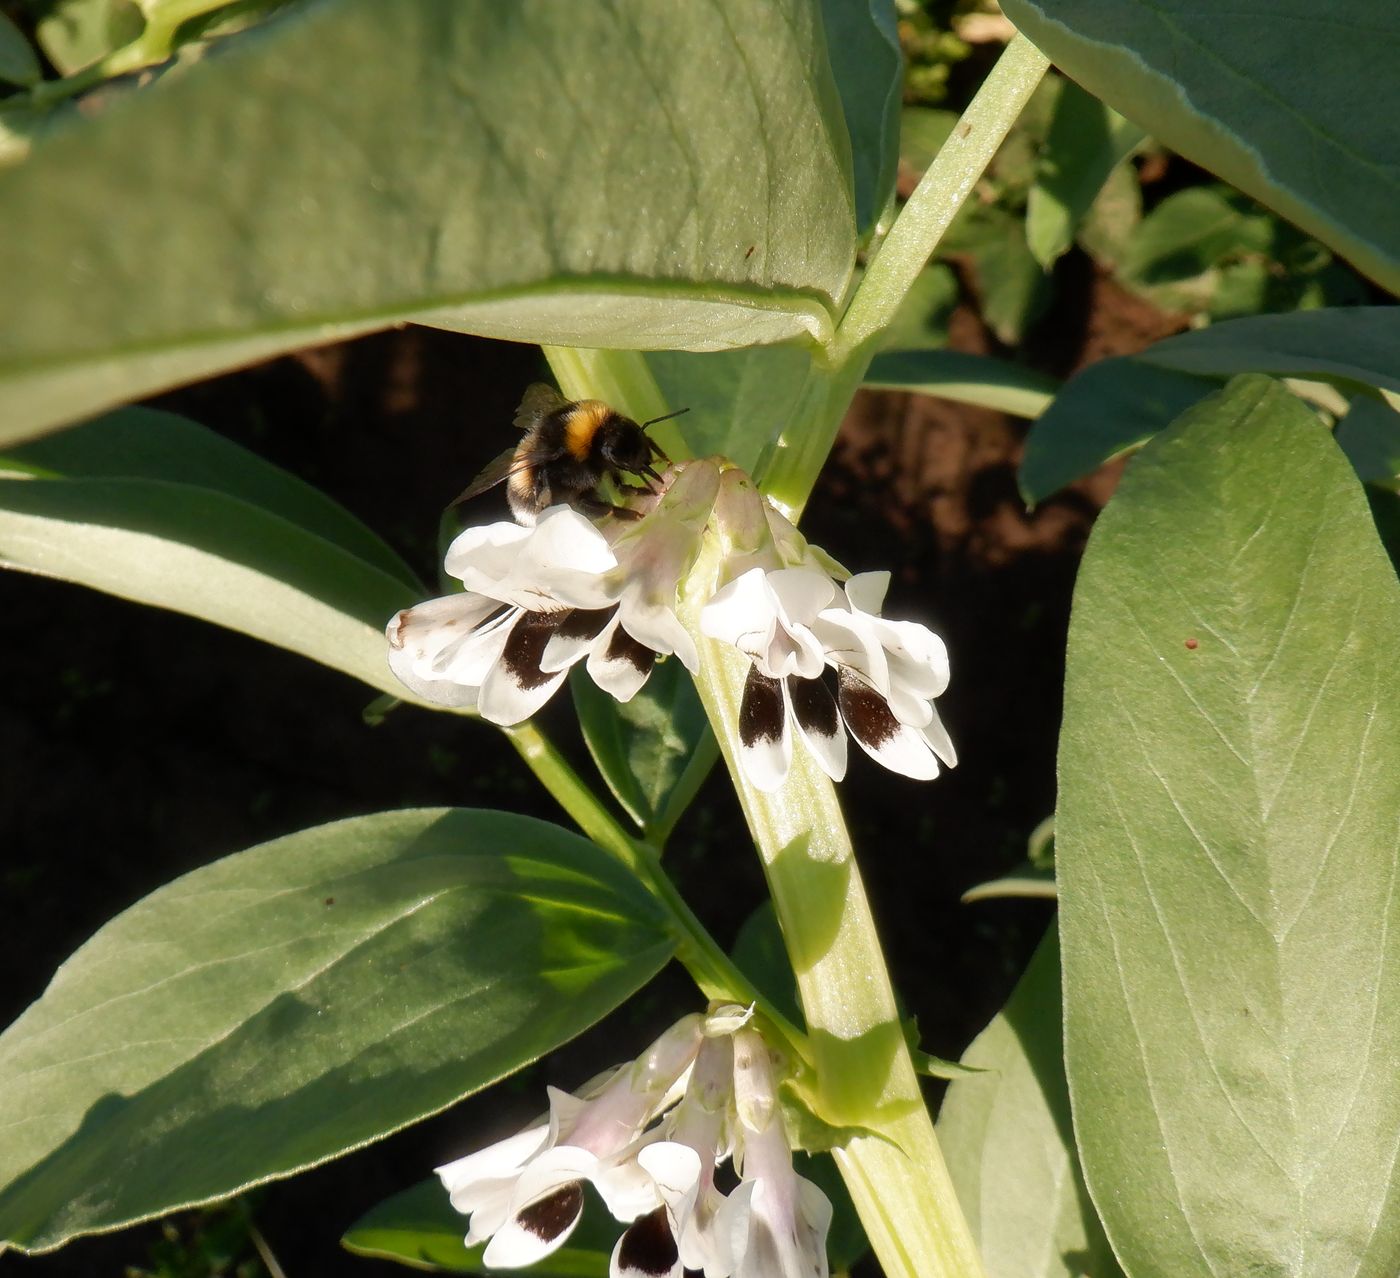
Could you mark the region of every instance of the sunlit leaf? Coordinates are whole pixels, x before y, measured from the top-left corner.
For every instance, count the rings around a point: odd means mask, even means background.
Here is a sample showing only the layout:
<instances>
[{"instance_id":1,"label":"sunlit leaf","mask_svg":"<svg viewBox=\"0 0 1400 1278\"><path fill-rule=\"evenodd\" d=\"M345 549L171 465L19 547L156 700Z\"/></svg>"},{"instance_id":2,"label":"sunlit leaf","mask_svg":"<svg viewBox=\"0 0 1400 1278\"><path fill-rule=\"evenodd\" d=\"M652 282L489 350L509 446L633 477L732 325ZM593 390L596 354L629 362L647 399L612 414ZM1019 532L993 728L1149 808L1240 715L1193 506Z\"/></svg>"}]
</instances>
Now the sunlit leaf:
<instances>
[{"instance_id":1,"label":"sunlit leaf","mask_svg":"<svg viewBox=\"0 0 1400 1278\"><path fill-rule=\"evenodd\" d=\"M1042 266L1048 267L1073 244L1075 232L1112 172L1144 139L1143 131L1073 83L1067 82L1057 99L1047 141L1040 158L1040 171L1030 192L1026 212L1026 235L1029 249Z\"/></svg>"},{"instance_id":2,"label":"sunlit leaf","mask_svg":"<svg viewBox=\"0 0 1400 1278\"><path fill-rule=\"evenodd\" d=\"M330 1159L438 1110L532 1061L600 1018L659 969L673 948L653 900L609 856L575 835L526 817L461 810L419 810L357 818L312 829L230 856L172 882L111 921L64 965L43 997L0 1037L0 1238L24 1250L48 1250L73 1237L225 1196Z\"/></svg>"},{"instance_id":3,"label":"sunlit leaf","mask_svg":"<svg viewBox=\"0 0 1400 1278\"><path fill-rule=\"evenodd\" d=\"M1395 51L1400 42L1400 10L1385 0L1338 0L1322 9L1310 0L1279 0L1265 9L1227 8L1177 0L1005 0L1006 15L1070 77L1162 142L1260 200L1343 254L1358 267L1391 289L1400 288L1400 225L1393 213L1400 196L1400 173L1382 159L1394 152L1392 122L1400 112L1400 80L1393 74Z\"/></svg>"},{"instance_id":4,"label":"sunlit leaf","mask_svg":"<svg viewBox=\"0 0 1400 1278\"><path fill-rule=\"evenodd\" d=\"M990 408L1022 417L1035 418L1047 409L1059 386L1053 378L1007 361L955 351L935 350L914 352L892 351L874 357L864 384L881 389L902 390Z\"/></svg>"},{"instance_id":5,"label":"sunlit leaf","mask_svg":"<svg viewBox=\"0 0 1400 1278\"><path fill-rule=\"evenodd\" d=\"M1142 451L1094 529L1077 585L1068 654L1056 832L1064 965L1068 1073L1085 1176L1117 1252L1131 1275L1318 1274L1388 1277L1400 1270L1400 1218L1390 1208L1400 1190L1394 1151L1400 1143L1400 898L1400 585L1378 542L1360 484L1323 422L1274 382L1243 376L1199 405Z\"/></svg>"},{"instance_id":6,"label":"sunlit leaf","mask_svg":"<svg viewBox=\"0 0 1400 1278\"><path fill-rule=\"evenodd\" d=\"M326 0L292 7L188 67L110 102L96 117L43 135L24 160L0 172L7 235L0 239L0 272L10 313L25 316L0 336L0 440L35 433L121 400L284 350L410 320L502 337L580 346L719 349L800 336L826 337L851 275L855 244L848 137L811 0L724 0L677 9L636 0L605 6L483 0Z\"/></svg>"},{"instance_id":7,"label":"sunlit leaf","mask_svg":"<svg viewBox=\"0 0 1400 1278\"><path fill-rule=\"evenodd\" d=\"M936 1126L956 1190L980 1245L989 1278L1112 1278L1120 1273L1086 1191L1076 1155L1063 1062L1058 943L1052 927L1006 1005L964 1053L963 1064L978 1067L980 1073L951 1083Z\"/></svg>"}]
</instances>

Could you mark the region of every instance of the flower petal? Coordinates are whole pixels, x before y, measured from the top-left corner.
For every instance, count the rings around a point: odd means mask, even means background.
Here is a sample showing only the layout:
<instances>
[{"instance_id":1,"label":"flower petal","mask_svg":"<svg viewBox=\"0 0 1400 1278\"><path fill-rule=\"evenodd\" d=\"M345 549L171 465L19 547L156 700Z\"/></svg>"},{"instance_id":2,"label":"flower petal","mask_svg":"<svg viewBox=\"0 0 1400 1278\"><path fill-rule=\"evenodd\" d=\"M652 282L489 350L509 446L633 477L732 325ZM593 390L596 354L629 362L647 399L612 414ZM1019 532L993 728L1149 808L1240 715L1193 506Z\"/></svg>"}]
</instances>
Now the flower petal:
<instances>
[{"instance_id":1,"label":"flower petal","mask_svg":"<svg viewBox=\"0 0 1400 1278\"><path fill-rule=\"evenodd\" d=\"M935 709L931 707L932 717L929 723L922 728L922 735L929 746L949 768L957 765L957 753L950 736Z\"/></svg>"},{"instance_id":2,"label":"flower petal","mask_svg":"<svg viewBox=\"0 0 1400 1278\"><path fill-rule=\"evenodd\" d=\"M931 747L919 731L899 722L880 692L851 670L843 668L839 673L839 703L843 719L858 743L875 760L891 770L918 780L928 780L937 776L940 769Z\"/></svg>"},{"instance_id":3,"label":"flower petal","mask_svg":"<svg viewBox=\"0 0 1400 1278\"><path fill-rule=\"evenodd\" d=\"M534 1264L563 1245L578 1224L584 1205L583 1184L578 1181L569 1181L555 1187L516 1211L495 1233L483 1254L483 1263L489 1267L517 1268Z\"/></svg>"},{"instance_id":4,"label":"flower petal","mask_svg":"<svg viewBox=\"0 0 1400 1278\"><path fill-rule=\"evenodd\" d=\"M781 682L764 674L755 666L751 666L743 690L739 714L740 762L745 774L756 788L765 792L776 790L784 780L791 764L792 742L787 729L787 706Z\"/></svg>"},{"instance_id":5,"label":"flower petal","mask_svg":"<svg viewBox=\"0 0 1400 1278\"><path fill-rule=\"evenodd\" d=\"M540 661L540 669L546 673L552 673L569 668L588 653L594 642L615 616L615 608L590 609L573 609L569 617L558 626L546 645Z\"/></svg>"},{"instance_id":6,"label":"flower petal","mask_svg":"<svg viewBox=\"0 0 1400 1278\"><path fill-rule=\"evenodd\" d=\"M808 680L793 675L786 680L786 689L793 716L802 737L826 774L834 781L843 780L847 766L847 740L835 699L822 678Z\"/></svg>"},{"instance_id":7,"label":"flower petal","mask_svg":"<svg viewBox=\"0 0 1400 1278\"><path fill-rule=\"evenodd\" d=\"M631 636L621 625L616 616L593 645L587 664L588 673L599 686L620 702L628 702L645 683L656 661L656 652Z\"/></svg>"},{"instance_id":8,"label":"flower petal","mask_svg":"<svg viewBox=\"0 0 1400 1278\"><path fill-rule=\"evenodd\" d=\"M750 655L766 649L771 642L778 623L775 599L766 583L766 574L762 568L752 568L717 591L702 608L700 626L702 634L731 644Z\"/></svg>"},{"instance_id":9,"label":"flower petal","mask_svg":"<svg viewBox=\"0 0 1400 1278\"><path fill-rule=\"evenodd\" d=\"M634 1221L618 1240L610 1259L610 1278L681 1278L683 1271L677 1243L673 1235L666 1208L661 1206Z\"/></svg>"},{"instance_id":10,"label":"flower petal","mask_svg":"<svg viewBox=\"0 0 1400 1278\"><path fill-rule=\"evenodd\" d=\"M568 612L561 611L553 613L523 613L506 639L498 661L483 678L478 706L480 714L489 721L504 726L519 723L533 715L549 698L565 678L566 671L547 673L541 670L540 663L547 643Z\"/></svg>"},{"instance_id":11,"label":"flower petal","mask_svg":"<svg viewBox=\"0 0 1400 1278\"><path fill-rule=\"evenodd\" d=\"M852 609L876 616L879 615L891 578L890 571L872 571L858 574L849 579L844 586L845 595Z\"/></svg>"}]
</instances>

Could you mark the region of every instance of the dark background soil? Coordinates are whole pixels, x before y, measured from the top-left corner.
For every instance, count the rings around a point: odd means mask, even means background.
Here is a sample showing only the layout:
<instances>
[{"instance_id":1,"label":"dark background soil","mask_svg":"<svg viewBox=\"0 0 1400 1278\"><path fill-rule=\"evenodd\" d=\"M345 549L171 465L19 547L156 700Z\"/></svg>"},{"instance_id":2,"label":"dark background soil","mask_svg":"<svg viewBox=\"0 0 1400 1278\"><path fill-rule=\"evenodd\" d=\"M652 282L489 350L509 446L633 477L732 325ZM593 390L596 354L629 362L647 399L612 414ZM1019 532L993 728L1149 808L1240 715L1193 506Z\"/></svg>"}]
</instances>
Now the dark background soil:
<instances>
[{"instance_id":1,"label":"dark background soil","mask_svg":"<svg viewBox=\"0 0 1400 1278\"><path fill-rule=\"evenodd\" d=\"M372 729L360 717L373 694L350 679L237 634L51 581L11 575L1 582L0 647L8 658L0 699L0 821L7 925L0 934L0 1025L39 995L56 966L106 920L167 880L219 856L316 823L387 808L447 804L493 806L564 819L489 725L403 708ZM1064 646L1073 578L1090 523L1117 480L1112 467L1027 514L1013 482L1026 424L999 415L924 398L863 393L854 404L803 528L855 570L888 566L894 575L888 612L932 621L951 647L953 686L941 705L963 762L927 786L884 772L856 752L842 796L898 986L932 1053L955 1058L1004 1000L1050 916L1043 902L958 903L961 892L1023 859L1027 835L1052 809ZM326 490L383 535L430 581L438 513L477 468L510 440L509 421L523 385L543 372L536 349L411 328L291 356L154 400L217 429ZM676 968L588 1035L503 1087L357 1154L255 1195L256 1220L289 1276L404 1274L338 1250L339 1234L379 1200L424 1178L435 1164L507 1132L540 1109L545 1081L572 1086L700 1001ZM726 944L764 891L725 778L713 777L676 833L667 863L700 915ZM1176 325L1072 257L1061 264L1057 308L1028 343L1032 363L1060 375L1089 360L1140 348ZM0 1258L3 1274L112 1276L149 1263L157 1225L75 1243L48 1258ZM984 351L992 346L971 309L954 315L953 345ZM587 770L565 704L548 711L550 727Z\"/></svg>"}]
</instances>

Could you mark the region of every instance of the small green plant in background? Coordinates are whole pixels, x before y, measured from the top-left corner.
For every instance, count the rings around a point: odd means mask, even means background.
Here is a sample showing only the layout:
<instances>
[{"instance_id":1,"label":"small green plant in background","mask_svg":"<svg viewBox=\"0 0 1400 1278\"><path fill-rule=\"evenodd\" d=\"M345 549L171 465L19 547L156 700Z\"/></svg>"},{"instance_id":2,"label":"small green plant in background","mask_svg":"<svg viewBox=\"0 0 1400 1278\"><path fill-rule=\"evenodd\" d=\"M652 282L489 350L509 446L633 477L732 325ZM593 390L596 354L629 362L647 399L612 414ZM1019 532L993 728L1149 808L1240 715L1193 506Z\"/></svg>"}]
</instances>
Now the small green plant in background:
<instances>
[{"instance_id":1,"label":"small green plant in background","mask_svg":"<svg viewBox=\"0 0 1400 1278\"><path fill-rule=\"evenodd\" d=\"M698 987L666 1036L618 1046L619 1071L549 1094L550 1121L451 1163L349 1229L350 1249L452 1271L540 1260L546 1273L824 1274L871 1250L887 1275L1392 1274L1400 1267L1394 1148L1400 1137L1400 999L1393 881L1400 856L1400 590L1381 538L1396 490L1397 286L1395 13L1371 0L1257 16L1158 4L1005 0L1006 40L963 112L938 116L972 36L875 0L724 0L711 4L312 0L281 4L70 1L7 7L0 19L0 265L10 322L0 336L0 562L224 625L321 662L406 705L492 721L578 828L471 808L384 812L317 827L210 862L135 903L78 950L0 1043L0 1246L29 1253L235 1195L366 1145L507 1077L599 1021L675 958ZM1014 995L957 1065L927 1057L901 1018L836 792L848 739L926 779L954 758L933 706L949 674L930 630L881 615L877 573L852 576L796 529L847 406L862 384L944 396L1034 418L1019 482L1032 504L1125 450L1138 452L1094 531L1075 592L1053 836L1006 892L1056 893L1060 914ZM675 467L629 519L555 507L535 524L471 528L447 552L448 595L324 494L193 422L131 401L272 354L405 322L541 345L567 400L599 400L640 423L688 407L654 434ZM725 955L666 873L699 786L717 758L725 762L770 888L776 930ZM1182 315L1181 332L1057 382L1015 354L1055 307L1066 258ZM156 1273L219 1272L255 1228L239 1208L152 1260ZM581 777L529 715L572 663L580 727L598 776ZM945 319L967 289L1006 359L948 349ZM1170 153L1219 178L1154 193L1149 168ZM934 1127L920 1071L953 1078ZM833 710L805 685L833 678Z\"/></svg>"}]
</instances>

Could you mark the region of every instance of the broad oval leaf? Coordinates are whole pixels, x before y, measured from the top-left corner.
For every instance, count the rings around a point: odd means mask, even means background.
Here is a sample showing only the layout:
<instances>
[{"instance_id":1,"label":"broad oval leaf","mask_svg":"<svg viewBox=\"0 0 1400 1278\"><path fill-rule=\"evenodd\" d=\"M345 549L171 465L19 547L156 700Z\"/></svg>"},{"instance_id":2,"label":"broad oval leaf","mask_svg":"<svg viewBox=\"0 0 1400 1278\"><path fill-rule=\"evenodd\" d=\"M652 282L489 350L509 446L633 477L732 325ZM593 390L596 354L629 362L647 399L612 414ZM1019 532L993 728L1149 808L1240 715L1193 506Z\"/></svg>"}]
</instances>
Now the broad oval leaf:
<instances>
[{"instance_id":1,"label":"broad oval leaf","mask_svg":"<svg viewBox=\"0 0 1400 1278\"><path fill-rule=\"evenodd\" d=\"M247 502L290 521L396 577L415 590L424 589L412 571L381 538L326 494L211 430L176 414L139 406L123 409L0 454L0 475L14 462L20 470L40 477L73 479L118 478L161 480L218 491Z\"/></svg>"},{"instance_id":2,"label":"broad oval leaf","mask_svg":"<svg viewBox=\"0 0 1400 1278\"><path fill-rule=\"evenodd\" d=\"M443 1108L558 1046L605 1014L659 970L674 948L656 903L603 851L558 827L509 814L449 809L376 814L311 829L230 856L174 881L115 918L64 964L43 997L0 1037L0 1184L0 1239L25 1250L46 1251L71 1238L221 1197L325 1161Z\"/></svg>"},{"instance_id":3,"label":"broad oval leaf","mask_svg":"<svg viewBox=\"0 0 1400 1278\"><path fill-rule=\"evenodd\" d=\"M872 388L918 393L988 408L1033 419L1046 411L1060 385L1050 376L1003 360L957 351L943 350L891 351L875 355L863 383Z\"/></svg>"},{"instance_id":4,"label":"broad oval leaf","mask_svg":"<svg viewBox=\"0 0 1400 1278\"><path fill-rule=\"evenodd\" d=\"M1400 1269L1400 1177L1393 1154L1400 1142L1400 897L1400 586L1378 542L1361 487L1324 424L1274 382L1261 377L1236 378L1144 449L1093 531L1076 590L1069 644L1056 828L1064 967L1068 1075L1086 1179L1120 1260L1131 1275L1277 1275L1390 1278Z\"/></svg>"},{"instance_id":5,"label":"broad oval leaf","mask_svg":"<svg viewBox=\"0 0 1400 1278\"><path fill-rule=\"evenodd\" d=\"M397 577L286 519L240 499L196 485L128 478L64 479L0 479L0 568L21 569L85 585L124 598L193 615L304 655L400 698L417 701L389 672L384 627L397 610L418 601L420 593Z\"/></svg>"},{"instance_id":6,"label":"broad oval leaf","mask_svg":"<svg viewBox=\"0 0 1400 1278\"><path fill-rule=\"evenodd\" d=\"M937 1131L955 1187L982 1252L989 1278L1109 1278L1120 1273L1086 1190L1075 1147L1063 1061L1058 937L1052 925L1006 1005L969 1046L961 1061L978 1072L951 1082L938 1116Z\"/></svg>"},{"instance_id":7,"label":"broad oval leaf","mask_svg":"<svg viewBox=\"0 0 1400 1278\"><path fill-rule=\"evenodd\" d=\"M852 273L855 239L848 142L814 0L724 0L678 8L634 0L603 6L485 0L326 0L296 6L219 46L193 65L109 103L99 115L38 138L26 159L0 172L7 233L0 242L0 273L11 312L25 317L0 335L0 400L8 439L36 432L113 402L281 350L410 319L493 336L580 346L726 348L801 336L826 339Z\"/></svg>"},{"instance_id":8,"label":"broad oval leaf","mask_svg":"<svg viewBox=\"0 0 1400 1278\"><path fill-rule=\"evenodd\" d=\"M482 1274L488 1272L482 1259L486 1243L467 1248L463 1243L468 1218L454 1210L440 1181L433 1178L389 1198L361 1217L341 1238L342 1247L357 1255L390 1260L419 1269L443 1272ZM528 1269L539 1278L608 1278L611 1252L622 1229L598 1202L590 1200L579 1225L565 1245Z\"/></svg>"},{"instance_id":9,"label":"broad oval leaf","mask_svg":"<svg viewBox=\"0 0 1400 1278\"><path fill-rule=\"evenodd\" d=\"M1219 385L1219 381L1145 364L1135 357L1116 357L1094 363L1071 378L1037 419L1028 434L1018 474L1018 486L1028 505L1034 505L1125 451L1142 444Z\"/></svg>"},{"instance_id":10,"label":"broad oval leaf","mask_svg":"<svg viewBox=\"0 0 1400 1278\"><path fill-rule=\"evenodd\" d=\"M1184 0L1006 0L1006 15L1067 75L1167 145L1226 179L1308 230L1392 290L1400 289L1400 225L1393 212L1400 195L1400 173L1382 158L1395 153L1394 120L1400 112L1400 82L1394 74L1394 53L1400 45L1400 10L1384 0L1338 0L1322 9L1310 0L1279 0L1262 12L1248 8L1229 10Z\"/></svg>"}]
</instances>

